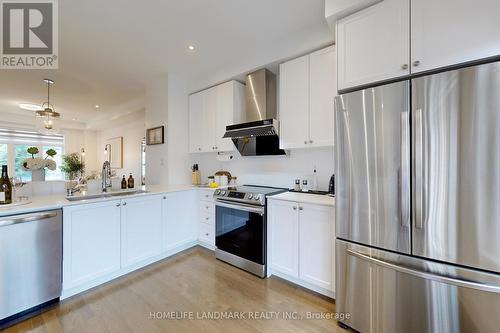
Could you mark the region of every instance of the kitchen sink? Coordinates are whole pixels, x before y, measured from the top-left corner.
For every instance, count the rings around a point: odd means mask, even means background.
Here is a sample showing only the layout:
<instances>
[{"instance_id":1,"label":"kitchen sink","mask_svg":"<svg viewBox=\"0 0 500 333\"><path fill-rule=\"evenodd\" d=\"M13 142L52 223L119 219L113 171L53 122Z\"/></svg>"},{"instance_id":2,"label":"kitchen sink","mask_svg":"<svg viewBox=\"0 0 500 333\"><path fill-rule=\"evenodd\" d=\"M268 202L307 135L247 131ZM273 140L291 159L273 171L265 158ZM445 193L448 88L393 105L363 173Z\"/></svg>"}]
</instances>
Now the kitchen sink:
<instances>
[{"instance_id":1,"label":"kitchen sink","mask_svg":"<svg viewBox=\"0 0 500 333\"><path fill-rule=\"evenodd\" d=\"M65 198L69 201L79 201L96 199L103 198L121 197L124 196L148 193L147 191L143 190L129 190L125 191L117 191L97 193L93 193L89 194L84 191L85 192L78 193L72 196L68 196Z\"/></svg>"}]
</instances>

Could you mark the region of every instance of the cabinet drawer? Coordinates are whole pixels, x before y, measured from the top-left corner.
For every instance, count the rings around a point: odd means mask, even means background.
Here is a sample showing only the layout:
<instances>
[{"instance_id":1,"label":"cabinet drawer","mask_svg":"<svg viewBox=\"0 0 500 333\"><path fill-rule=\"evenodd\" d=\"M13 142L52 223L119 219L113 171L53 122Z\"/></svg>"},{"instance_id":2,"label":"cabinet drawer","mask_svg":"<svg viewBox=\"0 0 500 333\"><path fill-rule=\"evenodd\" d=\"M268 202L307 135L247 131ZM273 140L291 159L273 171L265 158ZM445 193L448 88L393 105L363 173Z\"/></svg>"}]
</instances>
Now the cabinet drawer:
<instances>
[{"instance_id":1,"label":"cabinet drawer","mask_svg":"<svg viewBox=\"0 0 500 333\"><path fill-rule=\"evenodd\" d=\"M200 211L201 213L214 214L215 212L215 206L214 202L202 201L200 203Z\"/></svg>"},{"instance_id":2,"label":"cabinet drawer","mask_svg":"<svg viewBox=\"0 0 500 333\"><path fill-rule=\"evenodd\" d=\"M215 233L214 226L209 224L203 223L199 223L199 240L212 245L215 245Z\"/></svg>"},{"instance_id":3,"label":"cabinet drawer","mask_svg":"<svg viewBox=\"0 0 500 333\"><path fill-rule=\"evenodd\" d=\"M204 191L199 191L199 200L204 201L209 201L213 202L213 196L214 192L213 191L203 190Z\"/></svg>"},{"instance_id":4,"label":"cabinet drawer","mask_svg":"<svg viewBox=\"0 0 500 333\"><path fill-rule=\"evenodd\" d=\"M215 215L211 213L202 212L201 214L200 212L200 222L203 223L209 224L211 225L215 225Z\"/></svg>"}]
</instances>

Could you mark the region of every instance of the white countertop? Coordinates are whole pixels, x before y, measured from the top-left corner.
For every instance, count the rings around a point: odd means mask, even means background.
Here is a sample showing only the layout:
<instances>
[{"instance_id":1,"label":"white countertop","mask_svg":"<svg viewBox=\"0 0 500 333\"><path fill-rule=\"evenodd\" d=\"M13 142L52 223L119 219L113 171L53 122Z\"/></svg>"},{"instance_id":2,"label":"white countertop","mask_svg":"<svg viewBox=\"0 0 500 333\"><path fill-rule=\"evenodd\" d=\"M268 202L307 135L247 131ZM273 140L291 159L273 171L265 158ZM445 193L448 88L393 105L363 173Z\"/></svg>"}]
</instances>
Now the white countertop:
<instances>
[{"instance_id":1,"label":"white countertop","mask_svg":"<svg viewBox=\"0 0 500 333\"><path fill-rule=\"evenodd\" d=\"M333 206L335 205L335 198L327 195L322 195L306 193L292 192L284 192L279 194L268 197L271 199L297 202L322 205Z\"/></svg>"},{"instance_id":2,"label":"white countertop","mask_svg":"<svg viewBox=\"0 0 500 333\"><path fill-rule=\"evenodd\" d=\"M173 185L169 186L155 185L136 187L135 190L143 190L148 192L144 193L130 194L123 197L121 196L116 196L104 198L98 198L86 200L74 201L70 201L66 199L64 194L56 195L32 196L29 198L30 204L19 205L8 207L0 207L0 217L4 216L28 213L56 209L60 209L66 206L77 205L121 199L125 197L129 198L130 197L144 196L157 194L200 189L200 187L189 185ZM112 190L111 193L118 192L121 190ZM96 193L87 193L90 194L98 194Z\"/></svg>"}]
</instances>

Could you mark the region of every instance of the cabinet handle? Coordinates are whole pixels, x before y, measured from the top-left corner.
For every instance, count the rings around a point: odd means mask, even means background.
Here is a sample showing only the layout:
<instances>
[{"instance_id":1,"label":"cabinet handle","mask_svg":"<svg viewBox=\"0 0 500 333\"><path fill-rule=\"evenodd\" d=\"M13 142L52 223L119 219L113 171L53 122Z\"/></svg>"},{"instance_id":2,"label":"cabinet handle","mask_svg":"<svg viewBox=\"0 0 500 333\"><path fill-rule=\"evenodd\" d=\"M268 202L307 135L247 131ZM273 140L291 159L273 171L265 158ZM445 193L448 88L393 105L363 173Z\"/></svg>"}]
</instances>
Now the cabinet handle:
<instances>
[{"instance_id":1,"label":"cabinet handle","mask_svg":"<svg viewBox=\"0 0 500 333\"><path fill-rule=\"evenodd\" d=\"M310 142L312 145L313 141L314 140L309 140L309 144Z\"/></svg>"},{"instance_id":2,"label":"cabinet handle","mask_svg":"<svg viewBox=\"0 0 500 333\"><path fill-rule=\"evenodd\" d=\"M208 222L209 218L208 217L205 218Z\"/></svg>"},{"instance_id":3,"label":"cabinet handle","mask_svg":"<svg viewBox=\"0 0 500 333\"><path fill-rule=\"evenodd\" d=\"M416 60L418 61L414 61L413 64L413 66L416 67L420 65L420 61Z\"/></svg>"},{"instance_id":4,"label":"cabinet handle","mask_svg":"<svg viewBox=\"0 0 500 333\"><path fill-rule=\"evenodd\" d=\"M116 207L120 207L121 205L122 204L118 203L117 202Z\"/></svg>"},{"instance_id":5,"label":"cabinet handle","mask_svg":"<svg viewBox=\"0 0 500 333\"><path fill-rule=\"evenodd\" d=\"M126 206L128 204L125 202L124 201L123 206Z\"/></svg>"},{"instance_id":6,"label":"cabinet handle","mask_svg":"<svg viewBox=\"0 0 500 333\"><path fill-rule=\"evenodd\" d=\"M198 151L201 151L201 148L199 146Z\"/></svg>"},{"instance_id":7,"label":"cabinet handle","mask_svg":"<svg viewBox=\"0 0 500 333\"><path fill-rule=\"evenodd\" d=\"M209 236L209 233L205 233L206 236Z\"/></svg>"},{"instance_id":8,"label":"cabinet handle","mask_svg":"<svg viewBox=\"0 0 500 333\"><path fill-rule=\"evenodd\" d=\"M166 196L163 196L163 199L166 200Z\"/></svg>"},{"instance_id":9,"label":"cabinet handle","mask_svg":"<svg viewBox=\"0 0 500 333\"><path fill-rule=\"evenodd\" d=\"M400 67L404 70L408 69L408 64L404 64Z\"/></svg>"},{"instance_id":10,"label":"cabinet handle","mask_svg":"<svg viewBox=\"0 0 500 333\"><path fill-rule=\"evenodd\" d=\"M299 210L302 211L303 209L302 205L301 207L300 205Z\"/></svg>"},{"instance_id":11,"label":"cabinet handle","mask_svg":"<svg viewBox=\"0 0 500 333\"><path fill-rule=\"evenodd\" d=\"M209 210L209 206L205 206L207 210L208 208Z\"/></svg>"},{"instance_id":12,"label":"cabinet handle","mask_svg":"<svg viewBox=\"0 0 500 333\"><path fill-rule=\"evenodd\" d=\"M307 144L308 143L307 139L305 142L304 140L304 144Z\"/></svg>"},{"instance_id":13,"label":"cabinet handle","mask_svg":"<svg viewBox=\"0 0 500 333\"><path fill-rule=\"evenodd\" d=\"M293 206L293 210L297 210L297 207L295 206Z\"/></svg>"}]
</instances>

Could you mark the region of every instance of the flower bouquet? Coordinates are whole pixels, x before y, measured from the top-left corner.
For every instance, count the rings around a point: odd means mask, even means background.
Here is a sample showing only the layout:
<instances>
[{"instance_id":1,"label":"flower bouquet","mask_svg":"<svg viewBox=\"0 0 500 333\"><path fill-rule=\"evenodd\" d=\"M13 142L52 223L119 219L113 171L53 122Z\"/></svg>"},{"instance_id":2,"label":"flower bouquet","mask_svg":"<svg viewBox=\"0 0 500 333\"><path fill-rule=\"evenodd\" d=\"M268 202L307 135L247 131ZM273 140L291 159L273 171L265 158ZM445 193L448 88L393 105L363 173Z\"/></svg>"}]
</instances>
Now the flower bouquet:
<instances>
[{"instance_id":1,"label":"flower bouquet","mask_svg":"<svg viewBox=\"0 0 500 333\"><path fill-rule=\"evenodd\" d=\"M39 149L36 147L31 147L26 150L33 157L27 158L22 161L22 169L26 171L32 171L32 180L37 181L45 181L45 168L48 168L50 170L56 170L57 164L52 158L58 153L53 149L47 149L45 158L37 157L34 156L39 153Z\"/></svg>"}]
</instances>

